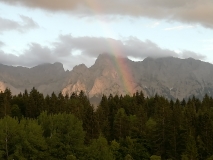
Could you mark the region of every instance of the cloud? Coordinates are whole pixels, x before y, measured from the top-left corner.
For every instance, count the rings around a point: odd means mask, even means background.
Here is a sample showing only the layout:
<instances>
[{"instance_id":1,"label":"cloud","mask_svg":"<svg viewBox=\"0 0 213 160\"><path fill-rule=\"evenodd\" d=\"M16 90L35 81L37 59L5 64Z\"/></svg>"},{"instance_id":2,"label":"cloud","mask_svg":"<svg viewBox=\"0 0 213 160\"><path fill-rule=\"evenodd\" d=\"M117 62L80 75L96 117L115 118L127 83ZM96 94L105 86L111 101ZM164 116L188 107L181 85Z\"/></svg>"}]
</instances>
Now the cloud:
<instances>
[{"instance_id":1,"label":"cloud","mask_svg":"<svg viewBox=\"0 0 213 160\"><path fill-rule=\"evenodd\" d=\"M185 50L183 50L181 54L181 57L185 59L186 58L191 58L203 60L207 57L204 55L199 54L191 51Z\"/></svg>"},{"instance_id":2,"label":"cloud","mask_svg":"<svg viewBox=\"0 0 213 160\"><path fill-rule=\"evenodd\" d=\"M4 51L0 50L0 54L1 60L0 58L0 63L10 65L17 65L31 67L40 64L50 62L55 62L55 59L49 54L51 54L51 50L47 47L42 47L42 46L38 44L32 43L33 44L29 45L29 49L27 50L22 54L18 56L10 53L5 53ZM48 61L47 59L48 57Z\"/></svg>"},{"instance_id":3,"label":"cloud","mask_svg":"<svg viewBox=\"0 0 213 160\"><path fill-rule=\"evenodd\" d=\"M185 50L179 53L177 53L174 51L167 49L160 48L158 45L148 40L142 41L134 37L130 37L125 40L117 40L109 38L97 37L73 37L70 35L60 35L57 41L52 43L51 46L43 46L39 44L35 43L31 43L28 47L24 52L24 53L18 56L12 54L6 53L0 50L0 63L11 65L18 65L30 67L40 64L47 63L62 62L66 69L71 69L76 65L83 63L88 66L92 65L99 54L104 53L108 53L117 56L130 57L138 59L143 59L147 57L153 57L155 58L172 56L175 57L186 58L191 57L197 59L204 59L205 56L189 51Z\"/></svg>"},{"instance_id":4,"label":"cloud","mask_svg":"<svg viewBox=\"0 0 213 160\"><path fill-rule=\"evenodd\" d=\"M0 54L1 60L0 58L0 63L10 65L16 65L16 63L20 63L17 58L18 58L18 57L12 54L8 54L1 50L0 49Z\"/></svg>"},{"instance_id":5,"label":"cloud","mask_svg":"<svg viewBox=\"0 0 213 160\"><path fill-rule=\"evenodd\" d=\"M163 29L167 31L176 30L180 30L187 29L194 28L194 26L177 26L175 27L167 28Z\"/></svg>"},{"instance_id":6,"label":"cloud","mask_svg":"<svg viewBox=\"0 0 213 160\"><path fill-rule=\"evenodd\" d=\"M148 57L156 57L154 58L160 57L173 56L177 57L179 55L175 52L167 49L163 49L158 46L154 43L148 40L144 42L134 37L130 37L126 40L120 41L122 40L116 40L111 38L97 37L73 37L70 35L63 35L59 36L59 42L55 43L54 44L54 53L56 54L60 54L60 56L66 56L70 55L74 52L77 51L81 51L81 54L90 56L95 57L102 53L108 53L119 56L126 56L124 57L130 56L136 58L140 58L142 59Z\"/></svg>"},{"instance_id":7,"label":"cloud","mask_svg":"<svg viewBox=\"0 0 213 160\"><path fill-rule=\"evenodd\" d=\"M28 45L28 49L27 49L20 55L15 55L11 53L7 53L0 49L0 62L1 64L17 66L33 67L40 64L49 63L60 62L64 64L65 69L71 69L76 65L81 64L83 59L83 62L87 62L85 64L89 66L90 66L94 63L94 59L85 55L78 55L80 56L71 55L61 56L61 54L59 53L54 52L58 49L56 48L52 48L47 46L43 46L37 43L32 43Z\"/></svg>"},{"instance_id":8,"label":"cloud","mask_svg":"<svg viewBox=\"0 0 213 160\"><path fill-rule=\"evenodd\" d=\"M1 40L0 42L0 48L5 45Z\"/></svg>"},{"instance_id":9,"label":"cloud","mask_svg":"<svg viewBox=\"0 0 213 160\"><path fill-rule=\"evenodd\" d=\"M145 26L148 28L154 28L158 27L161 23L160 21L153 21L153 22Z\"/></svg>"},{"instance_id":10,"label":"cloud","mask_svg":"<svg viewBox=\"0 0 213 160\"><path fill-rule=\"evenodd\" d=\"M213 17L212 19L213 11L213 0L178 0L174 1L170 0L133 0L129 1L127 0L123 1L107 0L63 0L58 1L56 0L48 1L50 0L41 0L37 1L33 0L2 0L0 1L12 5L21 5L33 8L40 8L45 10L54 11L60 11L71 12L80 16L103 15L115 15L139 17L145 17L159 19L165 19L173 21L180 21L186 23L191 23L196 24L198 23L204 26L209 28L213 28Z\"/></svg>"},{"instance_id":11,"label":"cloud","mask_svg":"<svg viewBox=\"0 0 213 160\"><path fill-rule=\"evenodd\" d=\"M30 29L33 29L39 27L37 23L32 20L31 18L21 15L20 16L20 17L22 21L20 22L19 22L12 20L7 19L0 17L0 32L8 31L13 30L18 30L20 32L25 32Z\"/></svg>"},{"instance_id":12,"label":"cloud","mask_svg":"<svg viewBox=\"0 0 213 160\"><path fill-rule=\"evenodd\" d=\"M152 23L152 24L147 26L147 27L152 28L156 28L159 24L160 26L160 22L156 22Z\"/></svg>"}]
</instances>

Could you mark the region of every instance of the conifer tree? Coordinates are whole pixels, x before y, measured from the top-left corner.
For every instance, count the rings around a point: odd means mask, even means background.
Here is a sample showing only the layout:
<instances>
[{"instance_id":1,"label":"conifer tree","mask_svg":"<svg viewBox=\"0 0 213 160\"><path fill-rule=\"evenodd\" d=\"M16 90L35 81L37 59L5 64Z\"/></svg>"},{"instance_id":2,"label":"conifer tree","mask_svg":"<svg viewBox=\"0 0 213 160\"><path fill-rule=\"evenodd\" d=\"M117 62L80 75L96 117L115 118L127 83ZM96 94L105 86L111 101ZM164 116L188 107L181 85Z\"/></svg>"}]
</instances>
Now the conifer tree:
<instances>
[{"instance_id":1,"label":"conifer tree","mask_svg":"<svg viewBox=\"0 0 213 160\"><path fill-rule=\"evenodd\" d=\"M6 89L3 93L0 93L0 117L4 117L5 116L10 115L11 111L11 107L12 95L11 91L7 88Z\"/></svg>"},{"instance_id":2,"label":"conifer tree","mask_svg":"<svg viewBox=\"0 0 213 160\"><path fill-rule=\"evenodd\" d=\"M117 115L116 113L115 118L113 126L114 133L113 135L115 136L113 136L117 141L120 138L126 138L124 137L129 136L129 130L130 132L129 127L130 129L128 117L126 114L124 109L122 108L121 108L117 111Z\"/></svg>"},{"instance_id":3,"label":"conifer tree","mask_svg":"<svg viewBox=\"0 0 213 160\"><path fill-rule=\"evenodd\" d=\"M165 98L161 97L155 97L155 118L157 123L155 132L154 134L155 140L154 140L156 152L157 155L161 155L162 159L167 158L168 142L169 138L167 130L168 130L169 122L169 118L171 113L171 109L169 103Z\"/></svg>"}]
</instances>

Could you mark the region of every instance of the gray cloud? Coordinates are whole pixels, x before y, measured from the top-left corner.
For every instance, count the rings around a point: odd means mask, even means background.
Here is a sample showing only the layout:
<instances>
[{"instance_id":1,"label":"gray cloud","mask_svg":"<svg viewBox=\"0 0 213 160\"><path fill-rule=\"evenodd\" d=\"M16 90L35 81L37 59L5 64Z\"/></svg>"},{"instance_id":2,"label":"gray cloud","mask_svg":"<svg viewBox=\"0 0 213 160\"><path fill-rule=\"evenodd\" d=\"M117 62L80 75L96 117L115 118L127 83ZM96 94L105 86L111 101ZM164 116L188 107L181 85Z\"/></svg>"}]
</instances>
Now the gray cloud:
<instances>
[{"instance_id":1,"label":"gray cloud","mask_svg":"<svg viewBox=\"0 0 213 160\"><path fill-rule=\"evenodd\" d=\"M85 55L74 56L72 55L61 56L60 52L56 54L55 52L56 48L55 49L51 49L50 47L40 45L40 44L35 43L31 43L25 51L20 55L16 55L9 53L7 53L0 49L0 63L3 64L8 65L19 66L32 67L40 64L49 63L60 62L64 64L65 69L72 69L74 66L85 62L85 64L89 66L93 64L94 63L94 59Z\"/></svg>"},{"instance_id":2,"label":"gray cloud","mask_svg":"<svg viewBox=\"0 0 213 160\"><path fill-rule=\"evenodd\" d=\"M0 48L5 45L1 40L0 42Z\"/></svg>"},{"instance_id":3,"label":"gray cloud","mask_svg":"<svg viewBox=\"0 0 213 160\"><path fill-rule=\"evenodd\" d=\"M37 1L33 0L0 0L8 4L15 5L23 5L29 7L36 8L40 8L52 11L65 11L74 13L82 16L99 15L125 15L137 17L147 17L159 19L164 19L184 22L187 23L198 23L204 26L209 28L213 28L213 17L212 19L213 11L213 0L179 0L175 1L169 0L133 0L129 1L101 0L63 0L59 1L55 0L50 1L48 0Z\"/></svg>"},{"instance_id":4,"label":"gray cloud","mask_svg":"<svg viewBox=\"0 0 213 160\"><path fill-rule=\"evenodd\" d=\"M1 60L0 58L0 63L8 65L17 65L15 64L20 63L17 56L16 56L12 54L5 53L4 51L0 50L0 54Z\"/></svg>"},{"instance_id":5,"label":"gray cloud","mask_svg":"<svg viewBox=\"0 0 213 160\"><path fill-rule=\"evenodd\" d=\"M11 65L18 65L31 67L39 64L46 63L62 62L66 69L71 69L76 65L83 63L87 65L87 66L91 66L94 62L98 55L102 53L108 53L117 56L121 56L125 57L130 56L136 58L143 59L147 57L154 57L154 58L171 56L175 57L186 58L191 57L197 59L204 59L205 56L189 51L184 50L183 52L179 54L171 50L161 48L156 44L148 40L146 41L142 41L136 38L131 37L126 40L117 40L109 38L97 37L73 37L70 35L60 35L57 42L52 43L52 47L44 46L39 45L41 44L34 43L30 44L28 49L24 51L24 53L18 56L11 54L5 53L0 50L0 63Z\"/></svg>"},{"instance_id":6,"label":"gray cloud","mask_svg":"<svg viewBox=\"0 0 213 160\"><path fill-rule=\"evenodd\" d=\"M204 55L199 54L191 51L185 50L184 49L181 55L182 58L191 58L198 59L202 60L206 58L206 56Z\"/></svg>"},{"instance_id":7,"label":"gray cloud","mask_svg":"<svg viewBox=\"0 0 213 160\"><path fill-rule=\"evenodd\" d=\"M29 49L24 52L24 53L20 55L16 55L8 53L3 52L5 51L0 50L0 54L1 60L0 58L0 63L10 65L17 65L31 67L39 64L51 62L55 62L56 59L53 58L51 54L51 50L47 47L42 47L42 46L38 44L32 43L33 44L29 45Z\"/></svg>"},{"instance_id":8,"label":"gray cloud","mask_svg":"<svg viewBox=\"0 0 213 160\"><path fill-rule=\"evenodd\" d=\"M33 21L34 20L30 18L22 15L20 15L20 17L22 21L18 22L18 21L11 20L0 17L0 32L8 31L13 30L18 30L20 32L26 32L27 30L39 27L37 23Z\"/></svg>"},{"instance_id":9,"label":"gray cloud","mask_svg":"<svg viewBox=\"0 0 213 160\"><path fill-rule=\"evenodd\" d=\"M80 37L76 38L71 36L72 35L61 35L59 38L60 42L55 43L54 46L55 46L54 53L59 54L62 56L66 56L70 55L76 51L81 51L81 54L90 56L95 57L96 57L101 53L108 53L119 56L131 56L136 58L140 58L142 59L148 57L163 57L172 56L176 57L179 55L173 51L167 49L163 49L158 46L154 43L148 40L144 42L136 38L132 37L131 37L127 40L122 41L109 38L97 37Z\"/></svg>"}]
</instances>

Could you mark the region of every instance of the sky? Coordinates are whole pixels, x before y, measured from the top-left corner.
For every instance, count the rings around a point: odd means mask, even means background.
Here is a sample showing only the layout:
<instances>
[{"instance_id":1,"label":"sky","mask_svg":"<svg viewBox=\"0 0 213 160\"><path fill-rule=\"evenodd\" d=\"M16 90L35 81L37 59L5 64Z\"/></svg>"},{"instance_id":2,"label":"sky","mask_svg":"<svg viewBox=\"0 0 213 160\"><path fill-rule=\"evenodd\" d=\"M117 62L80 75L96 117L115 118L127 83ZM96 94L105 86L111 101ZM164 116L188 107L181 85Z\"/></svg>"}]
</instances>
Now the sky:
<instances>
[{"instance_id":1,"label":"sky","mask_svg":"<svg viewBox=\"0 0 213 160\"><path fill-rule=\"evenodd\" d=\"M180 0L176 1L168 0L88 0L17 0L0 0L0 63L8 65L32 67L44 63L49 63L60 62L64 64L64 68L70 70L75 66L83 63L90 67L95 61L99 54L106 53L118 56L128 57L133 60L142 60L147 57L152 57L154 58L171 56L181 58L193 58L208 62L213 63L213 0Z\"/></svg>"}]
</instances>

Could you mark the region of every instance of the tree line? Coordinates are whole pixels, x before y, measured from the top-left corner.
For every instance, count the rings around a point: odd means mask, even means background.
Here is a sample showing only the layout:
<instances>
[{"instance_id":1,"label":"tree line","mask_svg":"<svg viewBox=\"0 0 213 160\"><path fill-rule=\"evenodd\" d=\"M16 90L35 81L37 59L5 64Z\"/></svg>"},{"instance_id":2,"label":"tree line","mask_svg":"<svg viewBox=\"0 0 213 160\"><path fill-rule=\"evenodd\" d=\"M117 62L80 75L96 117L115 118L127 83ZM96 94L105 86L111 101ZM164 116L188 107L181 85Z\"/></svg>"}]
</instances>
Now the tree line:
<instances>
[{"instance_id":1,"label":"tree line","mask_svg":"<svg viewBox=\"0 0 213 160\"><path fill-rule=\"evenodd\" d=\"M154 97L144 97L143 92L136 92L133 96L125 95L115 95L103 96L100 103L96 109L91 105L89 99L82 90L78 95L74 93L70 96L64 96L60 93L56 95L54 92L50 95L45 96L34 88L30 92L26 91L17 95L12 95L10 90L8 89L0 93L0 159L49 159L53 160L60 159L74 160L75 159L108 160L135 160L148 159L197 160L213 160L213 98L207 95L201 100L194 97L185 100L169 100L156 94Z\"/></svg>"}]
</instances>

